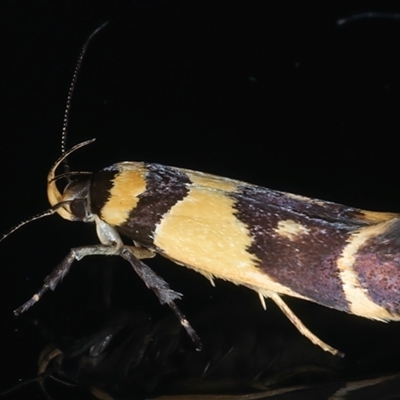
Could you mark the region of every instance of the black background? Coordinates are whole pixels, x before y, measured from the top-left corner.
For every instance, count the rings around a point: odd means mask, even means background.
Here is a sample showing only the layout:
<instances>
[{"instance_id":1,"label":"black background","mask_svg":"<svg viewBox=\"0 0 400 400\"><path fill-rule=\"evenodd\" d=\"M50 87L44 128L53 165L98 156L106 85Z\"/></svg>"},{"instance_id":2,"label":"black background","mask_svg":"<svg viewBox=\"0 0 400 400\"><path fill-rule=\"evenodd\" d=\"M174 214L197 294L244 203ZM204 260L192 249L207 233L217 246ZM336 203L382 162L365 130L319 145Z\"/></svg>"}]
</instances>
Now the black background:
<instances>
[{"instance_id":1,"label":"black background","mask_svg":"<svg viewBox=\"0 0 400 400\"><path fill-rule=\"evenodd\" d=\"M73 169L94 171L118 161L141 160L182 167L234 178L272 188L374 210L400 212L399 169L399 48L400 20L387 15L341 20L365 12L399 13L399 2L312 2L192 1L66 2L1 2L1 144L0 148L1 232L47 207L46 176L49 168L60 153L60 135L67 90L79 50L88 34L107 19L110 25L90 44L73 98L68 139L71 145L96 136L96 143L76 153L70 160ZM49 293L26 316L14 317L11 311L27 300L40 286L43 279L71 247L98 242L93 227L70 223L55 216L25 226L1 243L1 389L35 375L37 355L46 342L39 330L30 323L33 317L52 322L62 332L79 328L82 320L90 320L82 305L100 298L99 281L110 265L114 266L111 301L123 307L143 308L155 313L168 313L147 290L124 262L96 259L75 264L70 274L54 293ZM294 300L291 305L312 330L325 335L323 339L344 351L348 358L364 357L362 349L371 349L400 333L398 323L381 324ZM257 296L248 290L218 281L216 288L211 288L208 281L196 273L157 259L150 263L173 287L186 295L180 305L187 315L202 307L211 307L219 301L249 303L249 307L259 307ZM382 351L380 372L393 371L394 366L384 361L395 357ZM15 398L42 398L34 385ZM334 321L326 331L318 330L327 321ZM267 318L275 312L272 306L261 318Z\"/></svg>"}]
</instances>

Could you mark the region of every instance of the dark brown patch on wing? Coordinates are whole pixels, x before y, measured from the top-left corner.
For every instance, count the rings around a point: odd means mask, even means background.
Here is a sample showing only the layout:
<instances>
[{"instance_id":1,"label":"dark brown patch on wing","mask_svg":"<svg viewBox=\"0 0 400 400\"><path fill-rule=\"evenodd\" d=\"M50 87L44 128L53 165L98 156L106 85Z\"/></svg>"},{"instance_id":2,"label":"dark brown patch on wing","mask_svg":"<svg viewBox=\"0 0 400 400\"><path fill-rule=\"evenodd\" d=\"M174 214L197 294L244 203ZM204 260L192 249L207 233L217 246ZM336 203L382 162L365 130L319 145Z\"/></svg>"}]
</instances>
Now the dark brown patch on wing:
<instances>
[{"instance_id":1,"label":"dark brown patch on wing","mask_svg":"<svg viewBox=\"0 0 400 400\"><path fill-rule=\"evenodd\" d=\"M91 211L95 214L100 215L101 211L103 207L107 202L110 197L110 192L113 186L113 181L115 177L119 174L119 169L113 165L102 170L93 175L91 179L90 191Z\"/></svg>"},{"instance_id":2,"label":"dark brown patch on wing","mask_svg":"<svg viewBox=\"0 0 400 400\"><path fill-rule=\"evenodd\" d=\"M157 164L146 164L148 170L146 177L146 188L145 192L138 196L139 201L136 207L130 212L128 221L116 228L123 234L145 246L151 246L153 243L153 238L156 227L166 213L178 202L182 200L188 195L189 191L188 185L191 183L187 175L181 172L176 168L167 167Z\"/></svg>"},{"instance_id":3,"label":"dark brown patch on wing","mask_svg":"<svg viewBox=\"0 0 400 400\"><path fill-rule=\"evenodd\" d=\"M357 253L354 268L357 273L360 284L367 291L370 298L377 304L385 308L391 313L400 315L400 219L396 219L386 232L370 239L361 247Z\"/></svg>"},{"instance_id":4,"label":"dark brown patch on wing","mask_svg":"<svg viewBox=\"0 0 400 400\"><path fill-rule=\"evenodd\" d=\"M278 282L290 288L296 292L326 306L345 311L349 311L349 306L342 288L342 284L336 262L341 254L351 231L350 227L346 225L346 212L344 206L336 209L334 204L329 205L330 209L325 210L319 205L286 196L285 194L254 186L243 186L239 192L231 195L236 201L236 217L246 224L253 238L253 244L246 250L255 255L260 261L258 267ZM283 221L291 221L307 228L307 233L303 233L293 238L279 234L278 224Z\"/></svg>"},{"instance_id":5,"label":"dark brown patch on wing","mask_svg":"<svg viewBox=\"0 0 400 400\"><path fill-rule=\"evenodd\" d=\"M363 226L369 223L365 220L364 211L359 209L332 202L304 197L258 187L256 186L248 186L257 191L261 189L266 191L270 204L274 204L297 213L304 214L312 218L321 219L328 222L334 222L341 223L345 225L354 225Z\"/></svg>"}]
</instances>

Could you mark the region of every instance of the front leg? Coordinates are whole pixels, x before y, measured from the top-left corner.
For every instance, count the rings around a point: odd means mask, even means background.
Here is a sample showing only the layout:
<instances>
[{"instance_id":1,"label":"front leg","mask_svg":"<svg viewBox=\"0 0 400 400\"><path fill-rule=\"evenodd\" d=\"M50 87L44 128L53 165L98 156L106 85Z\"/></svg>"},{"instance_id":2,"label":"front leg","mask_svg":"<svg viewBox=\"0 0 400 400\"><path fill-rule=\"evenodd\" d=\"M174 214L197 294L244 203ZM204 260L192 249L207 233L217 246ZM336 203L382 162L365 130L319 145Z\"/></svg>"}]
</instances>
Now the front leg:
<instances>
[{"instance_id":1,"label":"front leg","mask_svg":"<svg viewBox=\"0 0 400 400\"><path fill-rule=\"evenodd\" d=\"M67 256L60 263L44 280L44 284L38 292L32 296L32 298L14 311L14 315L19 315L27 310L37 302L40 300L44 293L45 293L50 289L54 291L58 283L67 275L74 260L78 261L89 255L115 255L119 254L120 250L118 247L101 245L95 245L91 246L84 246L71 249Z\"/></svg>"},{"instance_id":2,"label":"front leg","mask_svg":"<svg viewBox=\"0 0 400 400\"><path fill-rule=\"evenodd\" d=\"M155 253L147 249L133 246L105 245L101 245L85 246L71 249L67 256L61 262L45 279L42 288L29 300L20 307L14 310L14 314L18 315L24 312L40 300L43 295L50 289L54 291L59 282L64 278L69 271L72 264L75 260L79 261L83 258L90 255L112 255L120 256L130 263L133 268L149 289L155 293L161 304L166 304L171 308L194 343L197 350L201 350L201 341L185 317L176 305L174 301L183 295L170 289L168 283L159 276L139 259L154 257Z\"/></svg>"},{"instance_id":3,"label":"front leg","mask_svg":"<svg viewBox=\"0 0 400 400\"><path fill-rule=\"evenodd\" d=\"M27 310L37 302L40 300L44 293L45 293L50 289L54 291L58 283L62 281L69 271L72 264L75 260L79 261L86 256L91 255L120 255L122 249L118 246L108 245L93 245L91 246L84 246L71 249L67 256L62 261L45 279L42 288L37 293L32 296L32 298L14 311L14 315L18 316L19 315ZM123 248L129 248L131 254L138 259L143 259L155 257L155 253L145 248L132 246L123 246Z\"/></svg>"}]
</instances>

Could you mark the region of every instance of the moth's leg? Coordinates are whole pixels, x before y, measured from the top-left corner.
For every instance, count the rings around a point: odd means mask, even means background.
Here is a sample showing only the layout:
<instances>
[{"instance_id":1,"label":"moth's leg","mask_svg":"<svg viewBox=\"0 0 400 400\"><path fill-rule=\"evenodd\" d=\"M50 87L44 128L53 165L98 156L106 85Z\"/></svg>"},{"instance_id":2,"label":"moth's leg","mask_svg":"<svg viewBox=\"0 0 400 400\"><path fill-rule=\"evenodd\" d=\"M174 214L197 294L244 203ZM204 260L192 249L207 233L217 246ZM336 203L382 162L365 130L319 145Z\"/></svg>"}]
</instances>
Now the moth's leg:
<instances>
[{"instance_id":1,"label":"moth's leg","mask_svg":"<svg viewBox=\"0 0 400 400\"><path fill-rule=\"evenodd\" d=\"M99 239L103 246L107 246L111 247L115 249L129 248L134 256L138 259L142 259L153 258L156 254L152 251L140 245L140 243L133 241L134 246L125 246L116 228L108 224L103 221L97 216L95 216L96 230Z\"/></svg>"},{"instance_id":2,"label":"moth's leg","mask_svg":"<svg viewBox=\"0 0 400 400\"><path fill-rule=\"evenodd\" d=\"M311 342L320 347L325 351L332 353L333 355L337 355L344 358L344 354L321 340L308 329L301 321L291 310L281 298L278 294L274 293L267 294L277 305L286 316L296 327L302 334L308 338Z\"/></svg>"},{"instance_id":3,"label":"moth's leg","mask_svg":"<svg viewBox=\"0 0 400 400\"><path fill-rule=\"evenodd\" d=\"M183 314L173 301L176 299L181 299L182 294L172 290L169 286L168 283L159 276L149 267L135 257L130 246L125 246L121 252L121 256L130 263L133 268L138 275L144 282L148 288L154 292L158 298L161 304L167 304L173 311L175 313L181 324L187 332L189 336L195 344L196 350L200 351L202 346L201 341L197 334Z\"/></svg>"},{"instance_id":4,"label":"moth's leg","mask_svg":"<svg viewBox=\"0 0 400 400\"><path fill-rule=\"evenodd\" d=\"M146 248L138 246L124 246L125 248L129 248L135 257L140 260L143 259L148 259L153 258L157 255L154 252Z\"/></svg>"},{"instance_id":5,"label":"moth's leg","mask_svg":"<svg viewBox=\"0 0 400 400\"><path fill-rule=\"evenodd\" d=\"M13 314L18 315L27 310L42 298L41 297L50 289L54 290L59 282L62 280L69 271L74 260L78 261L89 255L119 255L129 262L139 276L145 283L147 287L154 291L162 305L167 303L177 316L181 324L185 329L195 344L197 349L201 350L201 341L194 330L174 302L175 299L181 298L181 294L170 289L167 283L145 264L139 260L137 256L144 258L149 258L153 256L153 252L143 248L131 246L123 246L122 251L119 246L96 245L92 246L85 246L72 249L59 265L45 278L43 287L29 300L20 307L15 310Z\"/></svg>"},{"instance_id":6,"label":"moth's leg","mask_svg":"<svg viewBox=\"0 0 400 400\"><path fill-rule=\"evenodd\" d=\"M45 282L41 289L29 300L20 307L14 310L14 314L18 315L24 312L40 300L40 299L49 289L54 290L59 282L67 275L74 260L78 261L89 255L117 255L120 250L118 247L101 245L95 245L91 246L85 246L71 249L69 253L53 271L45 278L44 282Z\"/></svg>"}]
</instances>

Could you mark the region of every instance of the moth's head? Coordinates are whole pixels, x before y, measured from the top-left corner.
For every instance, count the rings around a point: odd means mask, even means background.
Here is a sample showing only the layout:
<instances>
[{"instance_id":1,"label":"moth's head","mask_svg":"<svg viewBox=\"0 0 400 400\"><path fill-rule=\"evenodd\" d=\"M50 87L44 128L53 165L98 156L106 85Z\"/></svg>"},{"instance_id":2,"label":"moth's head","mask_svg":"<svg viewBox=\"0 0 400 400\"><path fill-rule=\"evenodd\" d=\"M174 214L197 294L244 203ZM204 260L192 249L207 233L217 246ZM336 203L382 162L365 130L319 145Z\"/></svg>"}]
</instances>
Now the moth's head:
<instances>
[{"instance_id":1,"label":"moth's head","mask_svg":"<svg viewBox=\"0 0 400 400\"><path fill-rule=\"evenodd\" d=\"M90 185L90 178L82 179L71 181L66 185L62 193L57 189L56 181L76 175L90 175L90 172L69 172L56 176L56 171L60 164L72 153L78 149L88 144L92 143L95 139L80 143L75 146L61 156L55 163L50 170L47 177L47 193L51 208L28 219L21 222L12 228L0 238L0 242L17 230L23 226L29 223L47 216L57 213L67 220L76 221L90 222L94 216L91 214L88 201Z\"/></svg>"},{"instance_id":2,"label":"moth's head","mask_svg":"<svg viewBox=\"0 0 400 400\"><path fill-rule=\"evenodd\" d=\"M88 202L90 183L90 179L86 178L75 180L70 180L61 193L57 186L57 181L64 178L69 178L74 175L87 175L91 173L87 172L68 172L57 176L56 172L61 163L72 153L78 149L91 143L96 139L92 139L81 143L73 147L62 155L54 164L49 171L47 178L47 191L48 199L52 209L54 209L62 218L73 221L81 220L85 222L90 221L91 214L89 209Z\"/></svg>"}]
</instances>

